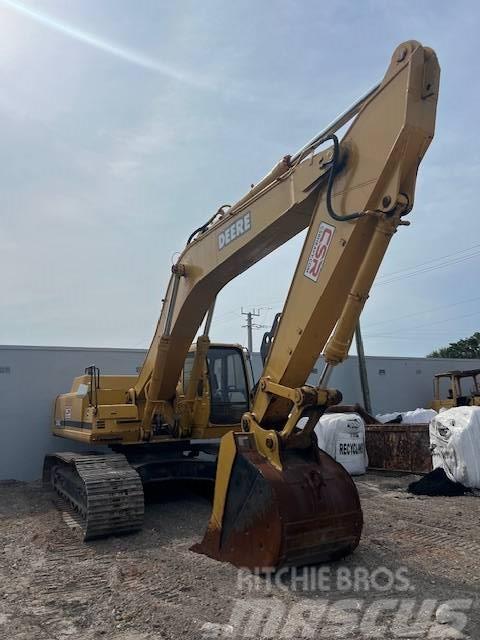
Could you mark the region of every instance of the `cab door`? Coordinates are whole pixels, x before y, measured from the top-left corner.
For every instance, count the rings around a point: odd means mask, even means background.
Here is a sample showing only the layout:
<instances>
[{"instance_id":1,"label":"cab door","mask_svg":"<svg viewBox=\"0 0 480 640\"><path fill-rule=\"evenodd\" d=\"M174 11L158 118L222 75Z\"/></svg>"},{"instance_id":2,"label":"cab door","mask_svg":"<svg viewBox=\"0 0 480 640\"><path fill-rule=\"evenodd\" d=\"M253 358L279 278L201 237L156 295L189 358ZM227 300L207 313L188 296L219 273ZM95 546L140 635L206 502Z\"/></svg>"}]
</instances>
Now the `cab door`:
<instances>
[{"instance_id":1,"label":"cab door","mask_svg":"<svg viewBox=\"0 0 480 640\"><path fill-rule=\"evenodd\" d=\"M249 388L244 354L241 347L233 346L211 346L208 351L207 360L210 394L210 422L212 426L239 426L243 414L249 410Z\"/></svg>"}]
</instances>

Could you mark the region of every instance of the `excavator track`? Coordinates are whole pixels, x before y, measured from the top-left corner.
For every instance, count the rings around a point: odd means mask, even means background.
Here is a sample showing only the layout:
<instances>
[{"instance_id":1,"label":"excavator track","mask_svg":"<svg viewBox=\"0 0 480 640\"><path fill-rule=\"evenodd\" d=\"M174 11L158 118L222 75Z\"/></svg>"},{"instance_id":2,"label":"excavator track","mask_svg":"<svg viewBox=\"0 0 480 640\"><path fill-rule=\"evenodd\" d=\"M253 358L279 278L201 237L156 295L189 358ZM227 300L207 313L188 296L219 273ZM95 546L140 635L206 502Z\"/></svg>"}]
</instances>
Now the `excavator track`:
<instances>
[{"instance_id":1,"label":"excavator track","mask_svg":"<svg viewBox=\"0 0 480 640\"><path fill-rule=\"evenodd\" d=\"M139 475L129 464L125 456L121 454L98 455L94 454L77 454L68 452L47 455L44 463L43 478L68 505L72 509L85 541L111 535L133 532L142 528L144 512L144 497L142 483Z\"/></svg>"}]
</instances>

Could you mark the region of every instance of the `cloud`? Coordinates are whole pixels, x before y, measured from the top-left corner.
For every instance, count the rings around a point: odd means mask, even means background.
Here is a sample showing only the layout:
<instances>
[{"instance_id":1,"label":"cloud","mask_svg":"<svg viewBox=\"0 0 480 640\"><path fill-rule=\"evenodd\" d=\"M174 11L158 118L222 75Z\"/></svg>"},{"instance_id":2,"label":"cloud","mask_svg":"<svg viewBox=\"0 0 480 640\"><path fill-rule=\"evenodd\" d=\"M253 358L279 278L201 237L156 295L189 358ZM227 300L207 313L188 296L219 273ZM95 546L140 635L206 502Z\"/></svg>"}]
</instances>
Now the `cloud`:
<instances>
[{"instance_id":1,"label":"cloud","mask_svg":"<svg viewBox=\"0 0 480 640\"><path fill-rule=\"evenodd\" d=\"M15 0L0 0L6 6L26 17L39 23L66 36L130 63L151 71L159 73L171 79L197 88L208 89L215 88L208 79L192 74L128 48L123 47L115 43L110 42L95 35L81 30L41 12L35 10Z\"/></svg>"}]
</instances>

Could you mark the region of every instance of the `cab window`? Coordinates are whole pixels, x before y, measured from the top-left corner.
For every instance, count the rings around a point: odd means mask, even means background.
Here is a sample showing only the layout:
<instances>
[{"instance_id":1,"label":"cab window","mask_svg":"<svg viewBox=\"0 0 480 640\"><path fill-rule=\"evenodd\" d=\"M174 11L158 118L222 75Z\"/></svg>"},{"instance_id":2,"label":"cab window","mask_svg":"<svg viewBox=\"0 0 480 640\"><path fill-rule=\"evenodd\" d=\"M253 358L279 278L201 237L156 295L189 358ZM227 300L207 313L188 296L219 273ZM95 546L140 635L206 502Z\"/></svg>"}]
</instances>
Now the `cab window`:
<instances>
[{"instance_id":1,"label":"cab window","mask_svg":"<svg viewBox=\"0 0 480 640\"><path fill-rule=\"evenodd\" d=\"M248 390L243 358L238 348L218 347L210 347L207 357L211 398L210 421L214 424L239 424L243 414L249 410L249 403Z\"/></svg>"},{"instance_id":2,"label":"cab window","mask_svg":"<svg viewBox=\"0 0 480 640\"><path fill-rule=\"evenodd\" d=\"M194 352L189 352L185 360L183 371L183 393L186 394L193 366L194 358Z\"/></svg>"}]
</instances>

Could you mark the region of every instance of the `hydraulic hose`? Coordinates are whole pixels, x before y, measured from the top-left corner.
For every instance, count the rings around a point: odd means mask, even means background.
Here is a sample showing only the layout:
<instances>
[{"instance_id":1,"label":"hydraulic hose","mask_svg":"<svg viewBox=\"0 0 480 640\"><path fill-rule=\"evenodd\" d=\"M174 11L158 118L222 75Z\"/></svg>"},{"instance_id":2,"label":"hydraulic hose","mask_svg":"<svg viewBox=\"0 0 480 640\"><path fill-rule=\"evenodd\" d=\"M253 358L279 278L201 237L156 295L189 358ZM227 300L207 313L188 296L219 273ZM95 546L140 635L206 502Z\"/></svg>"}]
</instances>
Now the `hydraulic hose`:
<instances>
[{"instance_id":1,"label":"hydraulic hose","mask_svg":"<svg viewBox=\"0 0 480 640\"><path fill-rule=\"evenodd\" d=\"M328 213L332 219L342 222L354 220L364 216L364 212L357 212L344 215L340 215L335 212L332 205L332 192L334 180L338 169L340 150L339 140L335 134L330 134L324 141L333 140L333 154L332 163L328 179L326 197L326 205Z\"/></svg>"}]
</instances>

